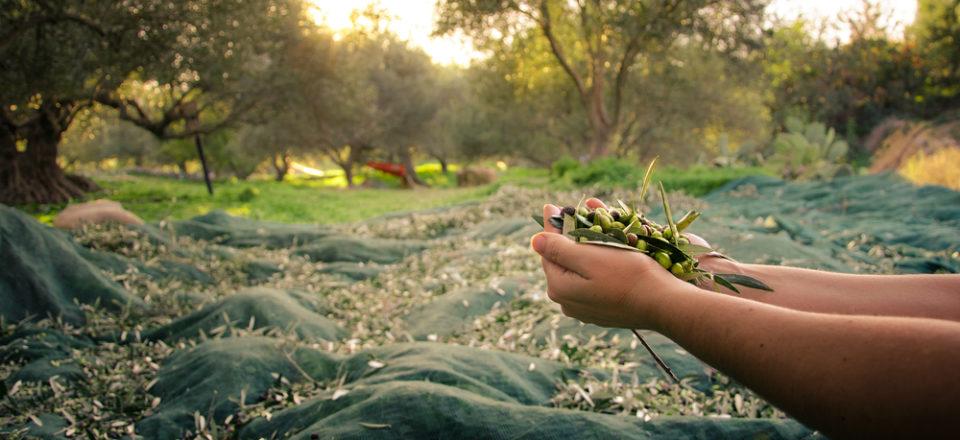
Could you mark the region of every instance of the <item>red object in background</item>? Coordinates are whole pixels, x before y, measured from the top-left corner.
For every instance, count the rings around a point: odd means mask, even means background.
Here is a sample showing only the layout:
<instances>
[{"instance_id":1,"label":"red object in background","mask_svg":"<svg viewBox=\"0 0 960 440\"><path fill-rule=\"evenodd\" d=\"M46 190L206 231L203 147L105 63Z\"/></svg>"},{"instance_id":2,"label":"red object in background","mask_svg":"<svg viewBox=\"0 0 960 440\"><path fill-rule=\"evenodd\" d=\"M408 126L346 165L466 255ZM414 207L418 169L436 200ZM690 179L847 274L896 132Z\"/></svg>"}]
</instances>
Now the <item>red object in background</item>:
<instances>
[{"instance_id":1,"label":"red object in background","mask_svg":"<svg viewBox=\"0 0 960 440\"><path fill-rule=\"evenodd\" d=\"M380 171L402 178L405 176L405 170L402 164L379 162L370 161L366 163L366 167L367 166Z\"/></svg>"}]
</instances>

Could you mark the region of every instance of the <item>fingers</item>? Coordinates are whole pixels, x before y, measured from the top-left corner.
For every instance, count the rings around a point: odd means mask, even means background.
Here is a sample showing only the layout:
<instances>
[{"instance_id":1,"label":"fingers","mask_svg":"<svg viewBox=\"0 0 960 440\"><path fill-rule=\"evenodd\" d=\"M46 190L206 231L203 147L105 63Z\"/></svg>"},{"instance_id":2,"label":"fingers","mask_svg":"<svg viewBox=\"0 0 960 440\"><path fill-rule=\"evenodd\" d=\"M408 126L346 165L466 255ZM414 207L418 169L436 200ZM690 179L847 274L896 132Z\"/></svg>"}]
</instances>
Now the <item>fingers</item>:
<instances>
[{"instance_id":1,"label":"fingers","mask_svg":"<svg viewBox=\"0 0 960 440\"><path fill-rule=\"evenodd\" d=\"M539 233L533 237L531 244L534 250L546 260L557 265L574 272L584 278L589 279L588 274L590 267L588 255L592 255L594 250L587 246L579 246L573 241L557 233Z\"/></svg>"},{"instance_id":2,"label":"fingers","mask_svg":"<svg viewBox=\"0 0 960 440\"><path fill-rule=\"evenodd\" d=\"M590 198L585 202L588 207L592 209L600 208L600 207L604 208L608 208L607 207L604 202L597 198Z\"/></svg>"},{"instance_id":3,"label":"fingers","mask_svg":"<svg viewBox=\"0 0 960 440\"><path fill-rule=\"evenodd\" d=\"M687 232L684 232L683 235L689 239L691 244L693 244L701 246L710 247L710 244L706 240L699 236L695 234Z\"/></svg>"},{"instance_id":4,"label":"fingers","mask_svg":"<svg viewBox=\"0 0 960 440\"><path fill-rule=\"evenodd\" d=\"M561 209L553 204L548 204L543 206L544 232L559 233L562 232L550 223L549 218L555 216L560 215Z\"/></svg>"},{"instance_id":5,"label":"fingers","mask_svg":"<svg viewBox=\"0 0 960 440\"><path fill-rule=\"evenodd\" d=\"M575 292L578 292L588 287L587 280L577 274L544 258L542 263L548 286L547 292L550 299L556 302L562 302L569 301L575 297Z\"/></svg>"}]
</instances>

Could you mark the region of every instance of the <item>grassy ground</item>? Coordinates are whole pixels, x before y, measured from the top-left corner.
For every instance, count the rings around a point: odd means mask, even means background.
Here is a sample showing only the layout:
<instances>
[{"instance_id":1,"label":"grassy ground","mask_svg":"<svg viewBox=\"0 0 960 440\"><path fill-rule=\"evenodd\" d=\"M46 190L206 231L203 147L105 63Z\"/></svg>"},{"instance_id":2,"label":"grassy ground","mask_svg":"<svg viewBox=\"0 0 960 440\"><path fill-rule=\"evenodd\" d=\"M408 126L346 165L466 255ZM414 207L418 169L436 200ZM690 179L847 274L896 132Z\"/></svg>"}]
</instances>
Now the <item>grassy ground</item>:
<instances>
[{"instance_id":1,"label":"grassy ground","mask_svg":"<svg viewBox=\"0 0 960 440\"><path fill-rule=\"evenodd\" d=\"M105 197L119 202L146 221L189 218L218 208L234 215L267 220L296 223L335 223L356 221L390 212L425 209L483 199L491 193L492 187L422 189L413 191L401 189L337 189L324 186L320 181L299 179L283 182L260 180L233 182L215 182L215 196L209 196L203 183L155 177L109 176L96 179L105 191L91 195L91 198ZM53 208L44 217L54 215L57 210Z\"/></svg>"},{"instance_id":2,"label":"grassy ground","mask_svg":"<svg viewBox=\"0 0 960 440\"><path fill-rule=\"evenodd\" d=\"M627 188L635 187L637 183L633 178L602 180L580 185L552 177L549 170L515 167L500 171L497 183L477 187L457 188L452 173L445 176L429 164L419 168L432 187L415 190L402 189L388 178L379 178L384 188L361 188L349 189L332 186L330 179L289 178L282 183L271 180L257 179L246 181L220 181L214 183L215 193L211 198L202 182L156 177L124 175L105 175L93 177L105 190L88 195L87 199L108 198L122 203L124 207L149 222L186 219L218 208L234 215L266 220L293 223L337 223L357 221L393 212L420 210L452 205L485 199L503 185L530 187L550 186L557 190L581 188L587 193L595 185L601 187L617 186ZM756 168L716 169L694 169L684 170L664 168L655 175L669 190L682 190L692 195L702 195L735 178L753 174L766 174L765 170ZM21 207L48 224L64 205L46 205L42 206Z\"/></svg>"}]
</instances>

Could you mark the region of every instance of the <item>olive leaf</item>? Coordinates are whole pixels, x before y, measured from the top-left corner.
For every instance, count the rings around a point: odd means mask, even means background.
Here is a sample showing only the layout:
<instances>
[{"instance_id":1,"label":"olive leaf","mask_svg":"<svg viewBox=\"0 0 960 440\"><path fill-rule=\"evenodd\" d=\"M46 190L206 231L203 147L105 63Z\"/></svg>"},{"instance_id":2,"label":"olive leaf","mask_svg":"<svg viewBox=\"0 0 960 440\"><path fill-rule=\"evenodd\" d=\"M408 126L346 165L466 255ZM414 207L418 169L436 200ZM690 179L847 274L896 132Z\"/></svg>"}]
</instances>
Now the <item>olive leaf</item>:
<instances>
[{"instance_id":1,"label":"olive leaf","mask_svg":"<svg viewBox=\"0 0 960 440\"><path fill-rule=\"evenodd\" d=\"M577 239L584 238L589 241L611 242L623 244L623 242L606 234L594 231L587 228L580 228L572 231L566 234Z\"/></svg>"},{"instance_id":2,"label":"olive leaf","mask_svg":"<svg viewBox=\"0 0 960 440\"><path fill-rule=\"evenodd\" d=\"M391 424L379 423L359 422L360 425L365 428L368 429L374 430L387 429L391 428Z\"/></svg>"},{"instance_id":3,"label":"olive leaf","mask_svg":"<svg viewBox=\"0 0 960 440\"><path fill-rule=\"evenodd\" d=\"M542 227L545 227L544 222L542 214L533 214L531 216L536 223Z\"/></svg>"},{"instance_id":4,"label":"olive leaf","mask_svg":"<svg viewBox=\"0 0 960 440\"><path fill-rule=\"evenodd\" d=\"M702 214L699 212L694 210L686 213L680 220L676 222L676 226L679 232L682 232L694 222Z\"/></svg>"},{"instance_id":5,"label":"olive leaf","mask_svg":"<svg viewBox=\"0 0 960 440\"><path fill-rule=\"evenodd\" d=\"M639 235L642 230L641 224L639 218L635 218L633 221L628 224L624 230L624 233L634 233Z\"/></svg>"},{"instance_id":6,"label":"olive leaf","mask_svg":"<svg viewBox=\"0 0 960 440\"><path fill-rule=\"evenodd\" d=\"M745 275L728 273L726 274L715 274L714 277L721 277L726 281L748 287L766 291L775 291L763 282L755 278Z\"/></svg>"},{"instance_id":7,"label":"olive leaf","mask_svg":"<svg viewBox=\"0 0 960 440\"><path fill-rule=\"evenodd\" d=\"M647 191L649 188L650 179L652 178L652 172L657 161L658 157L655 157L649 164L645 172L642 183L640 195L640 203L644 202Z\"/></svg>"},{"instance_id":8,"label":"olive leaf","mask_svg":"<svg viewBox=\"0 0 960 440\"><path fill-rule=\"evenodd\" d=\"M554 227L558 229L562 229L563 228L563 224L562 220L560 216L553 216L549 218L549 220L550 224Z\"/></svg>"},{"instance_id":9,"label":"olive leaf","mask_svg":"<svg viewBox=\"0 0 960 440\"><path fill-rule=\"evenodd\" d=\"M577 221L589 228L589 227L593 226L593 223L591 222L582 215L578 213L578 214L574 215L577 220Z\"/></svg>"},{"instance_id":10,"label":"olive leaf","mask_svg":"<svg viewBox=\"0 0 960 440\"><path fill-rule=\"evenodd\" d=\"M668 199L662 181L658 182L659 187L659 191L661 198L665 215L669 225L671 232L671 239L676 244L679 237L679 232L676 225L673 220Z\"/></svg>"},{"instance_id":11,"label":"olive leaf","mask_svg":"<svg viewBox=\"0 0 960 440\"><path fill-rule=\"evenodd\" d=\"M666 252L670 254L682 255L689 258L689 255L673 244L663 240L657 238L646 236L638 235L638 239L646 242L649 246L654 248L657 250L661 250Z\"/></svg>"},{"instance_id":12,"label":"olive leaf","mask_svg":"<svg viewBox=\"0 0 960 440\"><path fill-rule=\"evenodd\" d=\"M719 274L712 274L712 277L715 282L729 289L738 294L742 293L731 283L731 282L724 278L724 276Z\"/></svg>"},{"instance_id":13,"label":"olive leaf","mask_svg":"<svg viewBox=\"0 0 960 440\"><path fill-rule=\"evenodd\" d=\"M584 244L597 245L604 246L636 252L642 252L634 247L621 243L614 241L608 241L606 242L602 241L598 241L589 240L585 241L581 241L578 243Z\"/></svg>"},{"instance_id":14,"label":"olive leaf","mask_svg":"<svg viewBox=\"0 0 960 440\"><path fill-rule=\"evenodd\" d=\"M634 211L629 208L622 200L618 199L617 202L619 205L624 215L628 215L634 212Z\"/></svg>"},{"instance_id":15,"label":"olive leaf","mask_svg":"<svg viewBox=\"0 0 960 440\"><path fill-rule=\"evenodd\" d=\"M564 213L562 223L562 227L561 229L563 234L567 234L575 229L576 229L577 220L572 216L565 214Z\"/></svg>"},{"instance_id":16,"label":"olive leaf","mask_svg":"<svg viewBox=\"0 0 960 440\"><path fill-rule=\"evenodd\" d=\"M626 235L623 230L617 229L612 229L608 234L619 240L624 243L628 243L628 239Z\"/></svg>"},{"instance_id":17,"label":"olive leaf","mask_svg":"<svg viewBox=\"0 0 960 440\"><path fill-rule=\"evenodd\" d=\"M684 253L688 255L699 255L714 252L712 248L707 247L690 243L678 245L678 248Z\"/></svg>"}]
</instances>

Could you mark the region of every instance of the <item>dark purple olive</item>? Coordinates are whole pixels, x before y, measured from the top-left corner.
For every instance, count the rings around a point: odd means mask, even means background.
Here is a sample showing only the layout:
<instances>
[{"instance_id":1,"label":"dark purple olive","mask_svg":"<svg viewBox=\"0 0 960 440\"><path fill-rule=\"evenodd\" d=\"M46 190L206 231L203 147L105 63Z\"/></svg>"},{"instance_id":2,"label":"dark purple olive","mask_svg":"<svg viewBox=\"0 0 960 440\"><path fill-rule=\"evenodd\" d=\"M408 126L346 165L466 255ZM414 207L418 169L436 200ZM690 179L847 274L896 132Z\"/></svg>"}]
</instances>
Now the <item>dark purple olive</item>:
<instances>
[{"instance_id":1,"label":"dark purple olive","mask_svg":"<svg viewBox=\"0 0 960 440\"><path fill-rule=\"evenodd\" d=\"M568 206L562 209L563 214L566 215L573 216L576 214L576 210L574 207Z\"/></svg>"},{"instance_id":2,"label":"dark purple olive","mask_svg":"<svg viewBox=\"0 0 960 440\"><path fill-rule=\"evenodd\" d=\"M611 217L612 217L614 221L619 221L621 217L621 214L619 210L614 209L610 211Z\"/></svg>"},{"instance_id":3,"label":"dark purple olive","mask_svg":"<svg viewBox=\"0 0 960 440\"><path fill-rule=\"evenodd\" d=\"M626 234L627 239L627 243L631 246L636 246L636 244L638 240L638 236L634 233L630 233Z\"/></svg>"}]
</instances>

